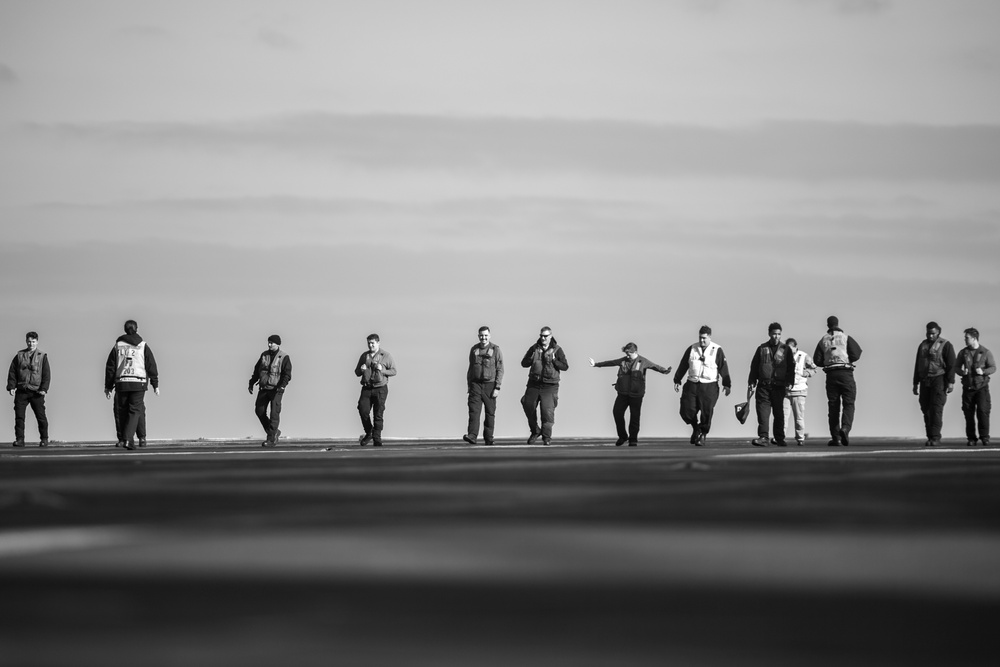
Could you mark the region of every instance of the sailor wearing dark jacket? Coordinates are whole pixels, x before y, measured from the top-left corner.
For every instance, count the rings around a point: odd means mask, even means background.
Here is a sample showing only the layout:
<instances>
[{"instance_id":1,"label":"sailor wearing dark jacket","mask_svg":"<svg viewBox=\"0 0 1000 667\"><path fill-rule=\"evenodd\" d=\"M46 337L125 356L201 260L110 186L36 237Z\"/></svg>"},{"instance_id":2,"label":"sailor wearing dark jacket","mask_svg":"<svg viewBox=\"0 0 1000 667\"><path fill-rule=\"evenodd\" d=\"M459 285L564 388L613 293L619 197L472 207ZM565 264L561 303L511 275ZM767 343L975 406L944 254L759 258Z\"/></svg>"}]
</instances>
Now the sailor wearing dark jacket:
<instances>
[{"instance_id":1,"label":"sailor wearing dark jacket","mask_svg":"<svg viewBox=\"0 0 1000 667\"><path fill-rule=\"evenodd\" d=\"M9 370L6 389L14 398L15 424L15 439L12 446L21 447L25 446L25 420L27 407L30 405L36 418L40 439L39 446L43 447L49 445L48 424L45 408L45 396L49 390L50 380L50 370L47 354L38 349L38 334L33 331L25 334L26 348L18 352L12 360Z\"/></svg>"},{"instance_id":2,"label":"sailor wearing dark jacket","mask_svg":"<svg viewBox=\"0 0 1000 667\"><path fill-rule=\"evenodd\" d=\"M144 398L147 387L151 385L155 394L159 395L157 366L152 351L137 332L137 322L129 319L124 326L125 334L118 338L107 359L105 377L105 395L110 399L113 391L115 395L115 408L121 430L121 438L120 445L128 449L135 449L135 436L139 421L145 410Z\"/></svg>"},{"instance_id":3,"label":"sailor wearing dark jacket","mask_svg":"<svg viewBox=\"0 0 1000 667\"><path fill-rule=\"evenodd\" d=\"M775 444L782 447L786 446L783 404L787 387L794 385L795 377L795 363L793 351L781 341L782 327L780 323L772 322L768 328L769 339L758 347L751 361L748 379L749 390L756 391L755 405L758 423L758 438L751 443L755 446L767 446L769 421L773 411L773 431Z\"/></svg>"},{"instance_id":4,"label":"sailor wearing dark jacket","mask_svg":"<svg viewBox=\"0 0 1000 667\"><path fill-rule=\"evenodd\" d=\"M926 325L925 340L921 342L917 349L913 376L913 394L919 397L919 404L924 418L926 437L925 446L935 446L940 445L942 434L943 412L947 397L954 389L956 354L952 343L941 337L941 327L933 320Z\"/></svg>"},{"instance_id":5,"label":"sailor wearing dark jacket","mask_svg":"<svg viewBox=\"0 0 1000 667\"><path fill-rule=\"evenodd\" d=\"M359 443L362 447L370 443L376 446L381 446L389 378L398 374L392 354L380 347L380 336L376 333L372 333L367 338L368 351L361 355L356 366L355 373L360 379L362 387L358 404L358 409L364 432L359 438Z\"/></svg>"},{"instance_id":6,"label":"sailor wearing dark jacket","mask_svg":"<svg viewBox=\"0 0 1000 667\"><path fill-rule=\"evenodd\" d=\"M568 371L568 363L564 352L552 336L551 327L543 327L537 342L528 349L521 362L522 367L530 369L525 393L521 401L529 426L530 433L527 443L532 445L540 436L544 445L550 445L558 398L558 391L561 371ZM539 428L537 412L540 404L541 428Z\"/></svg>"},{"instance_id":7,"label":"sailor wearing dark jacket","mask_svg":"<svg viewBox=\"0 0 1000 667\"><path fill-rule=\"evenodd\" d=\"M979 342L980 332L974 328L969 328L964 331L965 347L958 352L955 367L956 373L962 377L963 394L962 399L962 407L966 423L967 446L975 446L977 442L984 446L990 445L990 422L991 400L989 386L990 376L996 372L997 368L993 353Z\"/></svg>"},{"instance_id":8,"label":"sailor wearing dark jacket","mask_svg":"<svg viewBox=\"0 0 1000 667\"><path fill-rule=\"evenodd\" d=\"M720 378L726 397L731 393L731 380L724 351L718 344L712 341L712 329L705 324L699 330L699 341L688 347L683 355L674 377L675 391L681 392L680 405L680 414L684 422L692 426L691 444L704 447L706 438L710 430L715 406L719 396L719 384Z\"/></svg>"},{"instance_id":9,"label":"sailor wearing dark jacket","mask_svg":"<svg viewBox=\"0 0 1000 667\"><path fill-rule=\"evenodd\" d=\"M828 418L831 437L828 446L848 446L850 433L853 423L857 390L854 375L854 364L861 356L862 350L856 341L839 327L839 320L835 315L827 318L828 331L818 343L813 358L817 366L822 368L826 374L826 392L828 400Z\"/></svg>"},{"instance_id":10,"label":"sailor wearing dark jacket","mask_svg":"<svg viewBox=\"0 0 1000 667\"><path fill-rule=\"evenodd\" d=\"M615 385L617 396L613 409L613 416L615 421L618 438L615 445L620 447L627 441L629 446L637 446L642 404L646 385L645 375L648 370L653 370L662 374L669 374L672 369L663 367L638 354L636 344L630 341L621 349L626 355L617 359L599 362L589 359L591 367L608 367L617 366L618 373ZM626 431L624 415L627 408L630 413L629 425Z\"/></svg>"},{"instance_id":11,"label":"sailor wearing dark jacket","mask_svg":"<svg viewBox=\"0 0 1000 667\"><path fill-rule=\"evenodd\" d=\"M281 339L279 335L273 334L267 338L267 349L259 357L249 380L249 393L253 394L254 386L258 385L258 393L255 403L255 413L266 434L266 439L261 443L263 447L275 447L280 436L280 416L284 391L292 377L292 365L289 355L280 349Z\"/></svg>"},{"instance_id":12,"label":"sailor wearing dark jacket","mask_svg":"<svg viewBox=\"0 0 1000 667\"><path fill-rule=\"evenodd\" d=\"M481 326L478 332L479 343L470 349L467 375L468 397L468 427L463 439L466 443L475 444L478 438L480 417L485 407L485 419L483 423L483 436L486 445L494 445L494 438L496 399L499 394L504 374L504 362L500 347L490 342L491 332L489 326Z\"/></svg>"}]
</instances>

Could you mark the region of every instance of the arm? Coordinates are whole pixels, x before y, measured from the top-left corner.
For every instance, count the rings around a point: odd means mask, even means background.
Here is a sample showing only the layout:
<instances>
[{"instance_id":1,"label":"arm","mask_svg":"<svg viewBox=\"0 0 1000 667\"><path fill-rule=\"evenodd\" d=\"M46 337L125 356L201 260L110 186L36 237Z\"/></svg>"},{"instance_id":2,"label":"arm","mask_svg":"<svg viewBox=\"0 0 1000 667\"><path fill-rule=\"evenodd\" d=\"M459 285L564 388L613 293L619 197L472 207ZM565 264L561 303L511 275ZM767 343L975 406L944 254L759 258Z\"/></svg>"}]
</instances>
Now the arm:
<instances>
[{"instance_id":1,"label":"arm","mask_svg":"<svg viewBox=\"0 0 1000 667\"><path fill-rule=\"evenodd\" d=\"M557 350L553 358L553 364L556 369L560 371L567 371L569 367L563 348L560 346Z\"/></svg>"},{"instance_id":2,"label":"arm","mask_svg":"<svg viewBox=\"0 0 1000 667\"><path fill-rule=\"evenodd\" d=\"M115 374L117 363L117 358L116 349L113 347L107 359L105 373L105 393L109 396L114 388L115 378Z\"/></svg>"},{"instance_id":3,"label":"arm","mask_svg":"<svg viewBox=\"0 0 1000 667\"><path fill-rule=\"evenodd\" d=\"M283 391L292 378L292 363L289 356L285 356L282 365L279 382L277 388L279 391Z\"/></svg>"},{"instance_id":4,"label":"arm","mask_svg":"<svg viewBox=\"0 0 1000 667\"><path fill-rule=\"evenodd\" d=\"M727 396L729 395L731 388L731 380L729 372L728 365L723 349L720 347L717 352L717 363L722 381L722 385Z\"/></svg>"},{"instance_id":5,"label":"arm","mask_svg":"<svg viewBox=\"0 0 1000 667\"><path fill-rule=\"evenodd\" d=\"M821 368L825 366L825 362L823 356L822 339L817 345L813 355L813 359L818 368Z\"/></svg>"},{"instance_id":6,"label":"arm","mask_svg":"<svg viewBox=\"0 0 1000 667\"><path fill-rule=\"evenodd\" d=\"M955 371L956 355L953 344L949 341L944 347L942 354L942 360L945 366L945 379L949 392L955 383Z\"/></svg>"},{"instance_id":7,"label":"arm","mask_svg":"<svg viewBox=\"0 0 1000 667\"><path fill-rule=\"evenodd\" d=\"M249 382L248 388L250 393L253 393L254 386L258 383L259 379L259 373L261 361L259 356L254 366Z\"/></svg>"},{"instance_id":8,"label":"arm","mask_svg":"<svg viewBox=\"0 0 1000 667\"><path fill-rule=\"evenodd\" d=\"M39 394L45 394L49 391L51 376L47 353L43 357L41 382L39 390Z\"/></svg>"},{"instance_id":9,"label":"arm","mask_svg":"<svg viewBox=\"0 0 1000 667\"><path fill-rule=\"evenodd\" d=\"M502 352L499 346L495 346L496 364L495 387L495 392L499 391L504 375L504 365Z\"/></svg>"},{"instance_id":10,"label":"arm","mask_svg":"<svg viewBox=\"0 0 1000 667\"><path fill-rule=\"evenodd\" d=\"M674 386L680 386L689 369L689 359L691 351L691 345L685 351L679 363L678 368L674 376Z\"/></svg>"},{"instance_id":11,"label":"arm","mask_svg":"<svg viewBox=\"0 0 1000 667\"><path fill-rule=\"evenodd\" d=\"M7 382L6 389L9 393L16 389L17 379L17 357L15 356L10 365Z\"/></svg>"},{"instance_id":12,"label":"arm","mask_svg":"<svg viewBox=\"0 0 1000 667\"><path fill-rule=\"evenodd\" d=\"M532 364L532 360L535 349L536 346L531 346L525 354L521 361L521 366L524 368L530 368Z\"/></svg>"},{"instance_id":13,"label":"arm","mask_svg":"<svg viewBox=\"0 0 1000 667\"><path fill-rule=\"evenodd\" d=\"M991 375L996 372L996 366L994 357L992 351L987 350L984 361L984 365L982 369L982 375L986 376Z\"/></svg>"},{"instance_id":14,"label":"arm","mask_svg":"<svg viewBox=\"0 0 1000 667\"><path fill-rule=\"evenodd\" d=\"M617 366L622 362L624 358L617 358L619 359L596 362L592 365L595 367L604 367Z\"/></svg>"},{"instance_id":15,"label":"arm","mask_svg":"<svg viewBox=\"0 0 1000 667\"><path fill-rule=\"evenodd\" d=\"M382 368L382 372L385 377L391 377L397 375L397 370L392 355L387 352L383 353L381 362Z\"/></svg>"},{"instance_id":16,"label":"arm","mask_svg":"<svg viewBox=\"0 0 1000 667\"><path fill-rule=\"evenodd\" d=\"M356 365L355 374L358 377L363 376L366 359L367 353L363 353L360 357Z\"/></svg>"},{"instance_id":17,"label":"arm","mask_svg":"<svg viewBox=\"0 0 1000 667\"><path fill-rule=\"evenodd\" d=\"M665 368L648 359L643 358L645 362L645 368L648 370L652 370L658 372L662 374L668 374L673 370L669 367Z\"/></svg>"},{"instance_id":18,"label":"arm","mask_svg":"<svg viewBox=\"0 0 1000 667\"><path fill-rule=\"evenodd\" d=\"M760 347L758 347L753 356L750 365L747 383L749 387L755 387L757 384L759 379L760 363Z\"/></svg>"},{"instance_id":19,"label":"arm","mask_svg":"<svg viewBox=\"0 0 1000 667\"><path fill-rule=\"evenodd\" d=\"M856 341L852 337L848 336L847 348L848 358L852 364L859 360L862 354L862 349Z\"/></svg>"},{"instance_id":20,"label":"arm","mask_svg":"<svg viewBox=\"0 0 1000 667\"><path fill-rule=\"evenodd\" d=\"M154 393L159 394L158 372L156 362L153 354L147 343L144 352L144 359L146 367L148 381L154 390Z\"/></svg>"},{"instance_id":21,"label":"arm","mask_svg":"<svg viewBox=\"0 0 1000 667\"><path fill-rule=\"evenodd\" d=\"M467 374L466 375L466 381L468 386L470 392L471 390L472 376L472 372L474 364L475 356L475 352L476 346L473 346L470 350L469 354Z\"/></svg>"}]
</instances>

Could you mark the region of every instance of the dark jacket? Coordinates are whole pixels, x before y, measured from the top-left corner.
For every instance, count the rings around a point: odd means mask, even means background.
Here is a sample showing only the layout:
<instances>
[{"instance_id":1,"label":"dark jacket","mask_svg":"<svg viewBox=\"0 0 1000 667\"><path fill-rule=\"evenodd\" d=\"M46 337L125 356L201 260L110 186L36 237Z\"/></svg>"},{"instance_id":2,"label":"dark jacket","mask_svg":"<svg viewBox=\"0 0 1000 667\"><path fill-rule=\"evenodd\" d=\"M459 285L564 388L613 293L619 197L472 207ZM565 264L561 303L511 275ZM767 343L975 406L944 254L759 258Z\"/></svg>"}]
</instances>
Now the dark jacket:
<instances>
[{"instance_id":1,"label":"dark jacket","mask_svg":"<svg viewBox=\"0 0 1000 667\"><path fill-rule=\"evenodd\" d=\"M958 375L962 376L962 385L965 390L974 390L982 388L989 383L989 376L996 372L996 365L994 357L991 351L981 345L978 349L973 350L968 347L964 348L958 353L955 368ZM983 368L983 375L977 375L974 371L978 368Z\"/></svg>"},{"instance_id":2,"label":"dark jacket","mask_svg":"<svg viewBox=\"0 0 1000 667\"><path fill-rule=\"evenodd\" d=\"M748 386L756 386L758 382L762 384L793 385L795 378L795 367L794 354L785 343L774 344L769 340L758 347L751 361L748 379Z\"/></svg>"},{"instance_id":3,"label":"dark jacket","mask_svg":"<svg viewBox=\"0 0 1000 667\"><path fill-rule=\"evenodd\" d=\"M260 356L255 366L249 382L249 389L252 390L255 384L261 383L261 390L265 388L261 378L266 376L271 365L274 361L274 357L280 352L280 349L273 352L269 350L265 350ZM277 386L273 388L282 393L292 378L292 364L289 356L286 353L281 363L280 376Z\"/></svg>"},{"instance_id":4,"label":"dark jacket","mask_svg":"<svg viewBox=\"0 0 1000 667\"><path fill-rule=\"evenodd\" d=\"M595 367L603 367L618 366L618 374L615 386L616 391L620 394L628 396L639 397L644 396L646 387L645 373L649 370L653 370L662 374L669 374L670 370L655 363L638 354L634 361L626 355L618 359L594 363Z\"/></svg>"},{"instance_id":5,"label":"dark jacket","mask_svg":"<svg viewBox=\"0 0 1000 667\"><path fill-rule=\"evenodd\" d=\"M946 384L952 386L955 382L955 365L957 357L952 343L939 337L935 343L931 343L925 339L918 347L914 368L913 384L917 385L923 380L944 375ZM935 355L931 353L937 341L941 343L939 350Z\"/></svg>"},{"instance_id":6,"label":"dark jacket","mask_svg":"<svg viewBox=\"0 0 1000 667\"><path fill-rule=\"evenodd\" d=\"M361 384L366 387L376 387L387 386L389 377L395 376L397 372L392 355L383 348L374 353L367 351L361 355L356 366L355 373L361 380ZM379 363L384 367L381 371L375 368ZM362 371L362 366L366 367Z\"/></svg>"},{"instance_id":7,"label":"dark jacket","mask_svg":"<svg viewBox=\"0 0 1000 667\"><path fill-rule=\"evenodd\" d=\"M40 355L40 383L37 389L32 390L27 387L24 375L29 374L31 364L28 360L29 348L17 352L11 363L7 381L7 391L18 389L39 393L48 392L50 384L50 369L47 354L36 348L34 357Z\"/></svg>"},{"instance_id":8,"label":"dark jacket","mask_svg":"<svg viewBox=\"0 0 1000 667\"><path fill-rule=\"evenodd\" d=\"M568 370L568 364L563 350L553 336L550 340L548 350L543 347L541 337L533 346L528 349L521 362L522 367L529 368L529 373L528 384L558 384L560 380L560 372Z\"/></svg>"},{"instance_id":9,"label":"dark jacket","mask_svg":"<svg viewBox=\"0 0 1000 667\"><path fill-rule=\"evenodd\" d=\"M117 356L117 342L124 342L130 345L137 346L144 341L138 333L119 336L109 355L106 365L105 382L105 393L109 392L113 389L120 391L143 391L147 390L147 384L151 385L154 389L158 388L158 372L154 356L149 346L145 346L143 355L147 382L116 382L116 376L118 360Z\"/></svg>"}]
</instances>

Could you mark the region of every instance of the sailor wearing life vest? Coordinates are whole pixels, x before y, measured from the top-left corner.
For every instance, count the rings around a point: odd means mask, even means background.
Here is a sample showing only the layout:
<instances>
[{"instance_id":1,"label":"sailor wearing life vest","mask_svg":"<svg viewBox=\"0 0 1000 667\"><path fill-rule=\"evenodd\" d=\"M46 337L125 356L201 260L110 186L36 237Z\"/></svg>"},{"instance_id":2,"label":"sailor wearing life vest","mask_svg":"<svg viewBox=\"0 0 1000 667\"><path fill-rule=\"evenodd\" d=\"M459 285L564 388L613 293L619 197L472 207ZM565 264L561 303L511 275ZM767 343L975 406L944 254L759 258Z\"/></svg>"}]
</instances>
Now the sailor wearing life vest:
<instances>
[{"instance_id":1,"label":"sailor wearing life vest","mask_svg":"<svg viewBox=\"0 0 1000 667\"><path fill-rule=\"evenodd\" d=\"M121 431L117 445L131 450L136 448L135 438L139 424L145 413L144 397L148 386L152 386L155 394L159 395L157 366L152 351L137 332L137 324L135 320L127 320L124 326L125 334L118 338L108 357L105 375L105 394L109 400L113 391L115 395L116 425ZM140 437L139 447L145 445L144 437Z\"/></svg>"},{"instance_id":2,"label":"sailor wearing life vest","mask_svg":"<svg viewBox=\"0 0 1000 667\"><path fill-rule=\"evenodd\" d=\"M691 444L703 446L710 430L715 406L719 396L719 380L721 379L725 395L729 396L731 389L731 381L725 355L723 349L711 340L712 330L706 325L700 328L698 342L688 347L681 359L674 377L675 392L680 392L683 381L683 391L680 398L680 415L684 422L692 426Z\"/></svg>"},{"instance_id":3,"label":"sailor wearing life vest","mask_svg":"<svg viewBox=\"0 0 1000 667\"><path fill-rule=\"evenodd\" d=\"M803 446L805 438L805 405L808 392L808 378L815 374L818 368L809 355L804 351L798 349L797 341L791 337L786 339L786 343L793 354L795 380L787 387L783 413L786 425L793 421L797 446Z\"/></svg>"},{"instance_id":4,"label":"sailor wearing life vest","mask_svg":"<svg viewBox=\"0 0 1000 667\"><path fill-rule=\"evenodd\" d=\"M612 410L618 437L615 446L622 446L627 441L629 447L636 446L640 427L641 411L646 385L645 375L649 369L662 374L668 374L673 370L669 367L665 368L638 354L636 344L630 341L622 349L626 356L607 361L595 362L593 358L589 360L592 367L617 367L618 374L615 386L617 397ZM624 418L626 409L631 413L627 431Z\"/></svg>"},{"instance_id":5,"label":"sailor wearing life vest","mask_svg":"<svg viewBox=\"0 0 1000 667\"><path fill-rule=\"evenodd\" d=\"M748 379L748 391L756 391L756 410L758 422L758 438L751 442L755 446L767 446L769 439L769 422L773 411L773 431L775 444L782 447L786 446L784 412L782 406L787 387L795 383L795 365L793 353L786 344L781 341L782 327L780 323L774 322L769 325L768 330L769 339L758 347L751 361Z\"/></svg>"},{"instance_id":6,"label":"sailor wearing life vest","mask_svg":"<svg viewBox=\"0 0 1000 667\"><path fill-rule=\"evenodd\" d=\"M526 443L533 444L540 436L544 445L549 445L551 441L555 411L558 404L558 390L562 372L568 370L568 362L564 352L553 337L550 327L542 327L537 342L528 349L521 362L522 367L530 369L525 392L520 401L528 422L530 433ZM541 427L539 427L538 412L541 416Z\"/></svg>"},{"instance_id":7,"label":"sailor wearing life vest","mask_svg":"<svg viewBox=\"0 0 1000 667\"><path fill-rule=\"evenodd\" d=\"M831 439L828 446L848 446L850 433L853 423L857 390L854 375L854 364L861 356L862 350L856 341L845 333L839 326L839 320L835 315L827 318L828 332L820 339L813 356L815 363L826 372L826 392L828 400L828 417Z\"/></svg>"},{"instance_id":8,"label":"sailor wearing life vest","mask_svg":"<svg viewBox=\"0 0 1000 667\"><path fill-rule=\"evenodd\" d=\"M481 413L485 407L485 419L483 423L484 444L494 445L494 437L496 402L504 375L504 366L503 357L500 347L490 342L491 332L489 326L482 326L478 331L479 343L470 349L467 375L468 397L468 423L467 432L462 439L469 444L475 444L478 437Z\"/></svg>"},{"instance_id":9,"label":"sailor wearing life vest","mask_svg":"<svg viewBox=\"0 0 1000 667\"><path fill-rule=\"evenodd\" d=\"M957 354L956 373L962 377L963 394L962 399L962 407L966 423L967 446L975 446L977 442L985 446L990 445L990 422L991 400L989 388L990 376L997 371L993 353L979 343L979 331L973 327L964 331L966 346Z\"/></svg>"},{"instance_id":10,"label":"sailor wearing life vest","mask_svg":"<svg viewBox=\"0 0 1000 667\"><path fill-rule=\"evenodd\" d=\"M281 348L281 339L279 335L273 334L267 338L267 349L259 356L249 381L249 393L253 394L254 386L258 385L258 393L255 402L255 413L266 434L266 439L260 444L264 447L275 447L280 436L280 416L284 392L292 377L292 364L289 356Z\"/></svg>"},{"instance_id":11,"label":"sailor wearing life vest","mask_svg":"<svg viewBox=\"0 0 1000 667\"><path fill-rule=\"evenodd\" d=\"M942 328L934 321L927 323L925 340L921 342L917 349L913 377L913 394L919 397L919 403L924 419L926 437L925 446L940 446L942 432L943 414L947 396L953 391L955 380L955 368L956 354L952 344L940 336Z\"/></svg>"},{"instance_id":12,"label":"sailor wearing life vest","mask_svg":"<svg viewBox=\"0 0 1000 667\"><path fill-rule=\"evenodd\" d=\"M358 409L364 432L359 438L359 445L364 446L370 443L376 446L382 446L382 433L384 425L384 413L388 392L388 379L398 373L392 356L387 350L381 349L379 334L373 333L367 337L368 351L361 355L356 366L355 373L361 380L362 387L358 405Z\"/></svg>"},{"instance_id":13,"label":"sailor wearing life vest","mask_svg":"<svg viewBox=\"0 0 1000 667\"><path fill-rule=\"evenodd\" d=\"M26 334L26 348L18 352L11 362L7 382L7 390L14 398L15 424L15 434L14 447L25 447L25 420L27 407L30 405L36 418L40 439L39 446L44 447L49 444L48 423L45 408L45 397L49 389L50 381L50 370L47 355L38 348L38 334L33 331Z\"/></svg>"}]
</instances>

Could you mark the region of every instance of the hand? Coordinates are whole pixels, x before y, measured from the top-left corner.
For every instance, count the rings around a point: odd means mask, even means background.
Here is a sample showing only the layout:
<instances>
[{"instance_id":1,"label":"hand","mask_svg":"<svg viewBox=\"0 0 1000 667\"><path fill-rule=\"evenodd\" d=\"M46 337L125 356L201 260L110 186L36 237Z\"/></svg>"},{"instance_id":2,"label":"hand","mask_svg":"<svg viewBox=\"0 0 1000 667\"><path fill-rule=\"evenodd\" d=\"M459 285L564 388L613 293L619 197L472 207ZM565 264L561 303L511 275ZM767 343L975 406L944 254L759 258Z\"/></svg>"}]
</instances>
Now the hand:
<instances>
[{"instance_id":1,"label":"hand","mask_svg":"<svg viewBox=\"0 0 1000 667\"><path fill-rule=\"evenodd\" d=\"M365 364L361 364L360 369L362 372L366 370L367 370L367 365Z\"/></svg>"},{"instance_id":2,"label":"hand","mask_svg":"<svg viewBox=\"0 0 1000 667\"><path fill-rule=\"evenodd\" d=\"M15 389L11 389L7 392L12 396L14 396L16 392L16 390Z\"/></svg>"},{"instance_id":3,"label":"hand","mask_svg":"<svg viewBox=\"0 0 1000 667\"><path fill-rule=\"evenodd\" d=\"M45 391L40 391L39 394L43 396L46 395L47 392Z\"/></svg>"},{"instance_id":4,"label":"hand","mask_svg":"<svg viewBox=\"0 0 1000 667\"><path fill-rule=\"evenodd\" d=\"M674 386L675 392L679 392L680 390L681 385L679 384L675 384Z\"/></svg>"},{"instance_id":5,"label":"hand","mask_svg":"<svg viewBox=\"0 0 1000 667\"><path fill-rule=\"evenodd\" d=\"M252 385L248 387L248 392L252 395L254 392L254 388Z\"/></svg>"},{"instance_id":6,"label":"hand","mask_svg":"<svg viewBox=\"0 0 1000 667\"><path fill-rule=\"evenodd\" d=\"M385 370L384 369L382 364L380 363L376 365L376 370L381 371Z\"/></svg>"},{"instance_id":7,"label":"hand","mask_svg":"<svg viewBox=\"0 0 1000 667\"><path fill-rule=\"evenodd\" d=\"M731 388L729 387L725 387L723 388L724 390L725 396L729 396L731 392Z\"/></svg>"},{"instance_id":8,"label":"hand","mask_svg":"<svg viewBox=\"0 0 1000 667\"><path fill-rule=\"evenodd\" d=\"M946 391L948 394L952 393L954 389L954 384L951 384L947 386Z\"/></svg>"},{"instance_id":9,"label":"hand","mask_svg":"<svg viewBox=\"0 0 1000 667\"><path fill-rule=\"evenodd\" d=\"M668 366L665 372L665 374L668 374L672 372L673 371L672 367Z\"/></svg>"},{"instance_id":10,"label":"hand","mask_svg":"<svg viewBox=\"0 0 1000 667\"><path fill-rule=\"evenodd\" d=\"M107 399L111 400L112 392L110 391L106 391L105 394Z\"/></svg>"},{"instance_id":11,"label":"hand","mask_svg":"<svg viewBox=\"0 0 1000 667\"><path fill-rule=\"evenodd\" d=\"M154 394L158 396L160 395L160 391L158 387L155 387L153 390Z\"/></svg>"},{"instance_id":12,"label":"hand","mask_svg":"<svg viewBox=\"0 0 1000 667\"><path fill-rule=\"evenodd\" d=\"M500 389L496 387L492 393L492 398L497 398L500 392Z\"/></svg>"},{"instance_id":13,"label":"hand","mask_svg":"<svg viewBox=\"0 0 1000 667\"><path fill-rule=\"evenodd\" d=\"M975 375L981 376L984 375L983 369L981 368L976 368L975 371Z\"/></svg>"},{"instance_id":14,"label":"hand","mask_svg":"<svg viewBox=\"0 0 1000 667\"><path fill-rule=\"evenodd\" d=\"M914 384L913 387L913 392L914 396L919 395L918 384ZM951 388L951 387L949 387L948 391L950 394Z\"/></svg>"},{"instance_id":15,"label":"hand","mask_svg":"<svg viewBox=\"0 0 1000 667\"><path fill-rule=\"evenodd\" d=\"M589 358L589 362L591 367L594 367L595 365L595 361L593 358Z\"/></svg>"}]
</instances>

